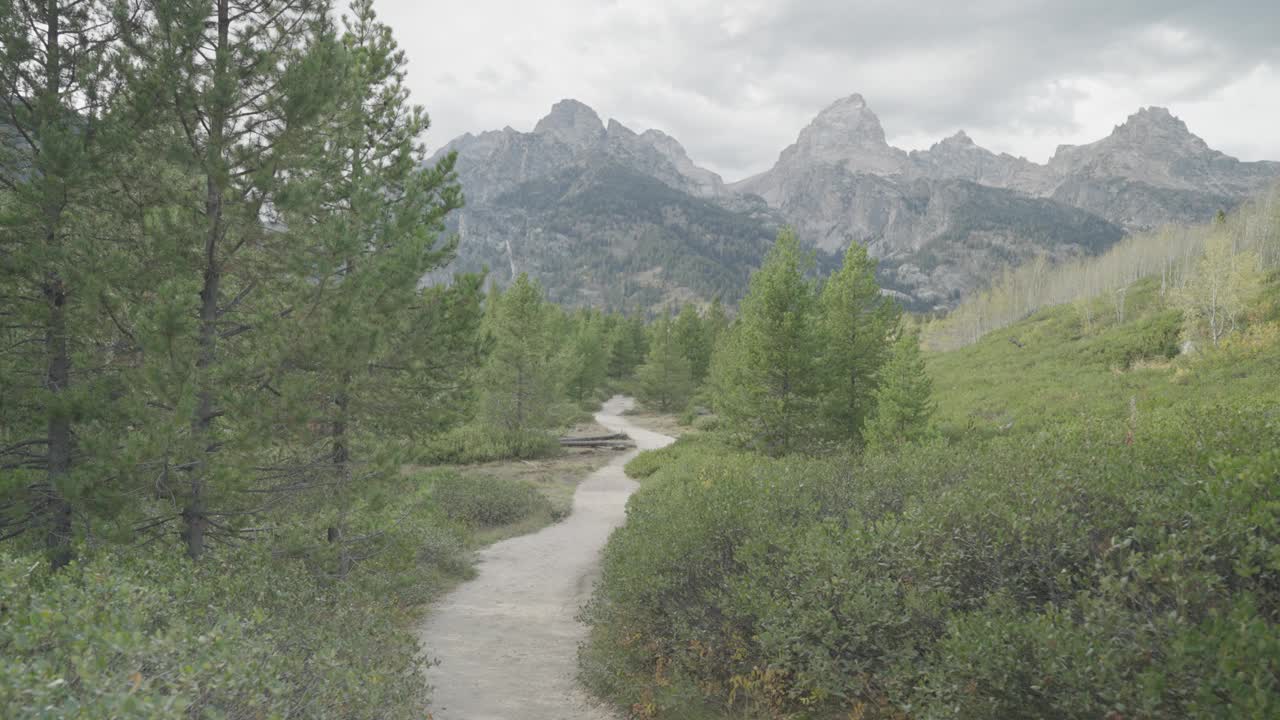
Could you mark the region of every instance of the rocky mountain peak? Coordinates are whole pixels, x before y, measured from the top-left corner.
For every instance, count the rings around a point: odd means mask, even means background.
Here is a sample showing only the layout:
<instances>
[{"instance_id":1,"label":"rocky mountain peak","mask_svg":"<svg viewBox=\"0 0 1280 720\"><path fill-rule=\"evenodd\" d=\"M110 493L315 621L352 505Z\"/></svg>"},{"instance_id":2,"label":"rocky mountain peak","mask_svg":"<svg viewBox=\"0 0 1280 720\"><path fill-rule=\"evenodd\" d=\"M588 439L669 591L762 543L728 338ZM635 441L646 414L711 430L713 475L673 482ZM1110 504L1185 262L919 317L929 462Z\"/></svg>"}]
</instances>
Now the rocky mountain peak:
<instances>
[{"instance_id":1,"label":"rocky mountain peak","mask_svg":"<svg viewBox=\"0 0 1280 720\"><path fill-rule=\"evenodd\" d=\"M534 134L550 136L574 148L583 148L599 140L605 133L605 127L597 113L585 104L573 99L564 99L554 104L549 114L540 120L534 128Z\"/></svg>"},{"instance_id":2,"label":"rocky mountain peak","mask_svg":"<svg viewBox=\"0 0 1280 720\"><path fill-rule=\"evenodd\" d=\"M940 144L966 147L976 146L976 144L967 134L964 130L959 130L953 135L942 140Z\"/></svg>"},{"instance_id":3,"label":"rocky mountain peak","mask_svg":"<svg viewBox=\"0 0 1280 720\"><path fill-rule=\"evenodd\" d=\"M891 175L900 173L907 159L904 152L888 145L883 128L878 118L859 93L838 100L825 108L800 133L796 143L783 151L778 164L807 163L814 162L841 165L852 171L880 175Z\"/></svg>"}]
</instances>

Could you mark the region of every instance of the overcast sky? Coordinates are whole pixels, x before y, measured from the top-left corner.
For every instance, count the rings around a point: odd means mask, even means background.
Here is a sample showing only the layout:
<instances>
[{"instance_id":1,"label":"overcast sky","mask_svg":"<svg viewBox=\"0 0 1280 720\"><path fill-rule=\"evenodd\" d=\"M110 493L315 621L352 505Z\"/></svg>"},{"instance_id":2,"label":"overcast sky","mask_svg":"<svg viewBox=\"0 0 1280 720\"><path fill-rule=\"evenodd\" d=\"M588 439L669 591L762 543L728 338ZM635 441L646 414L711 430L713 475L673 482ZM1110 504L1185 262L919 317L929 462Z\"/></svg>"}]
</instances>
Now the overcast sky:
<instances>
[{"instance_id":1,"label":"overcast sky","mask_svg":"<svg viewBox=\"0 0 1280 720\"><path fill-rule=\"evenodd\" d=\"M1280 158L1280 0L562 0L377 0L375 5L409 55L410 89L434 120L425 142L432 150L457 135L509 126L527 131L561 98L574 97L637 131L657 127L680 140L694 160L733 181L768 168L814 114L835 99L859 91L881 119L891 144L919 150L960 129L988 148L1044 162L1059 144L1096 141L1141 106L1165 105L1216 148L1246 160Z\"/></svg>"}]
</instances>

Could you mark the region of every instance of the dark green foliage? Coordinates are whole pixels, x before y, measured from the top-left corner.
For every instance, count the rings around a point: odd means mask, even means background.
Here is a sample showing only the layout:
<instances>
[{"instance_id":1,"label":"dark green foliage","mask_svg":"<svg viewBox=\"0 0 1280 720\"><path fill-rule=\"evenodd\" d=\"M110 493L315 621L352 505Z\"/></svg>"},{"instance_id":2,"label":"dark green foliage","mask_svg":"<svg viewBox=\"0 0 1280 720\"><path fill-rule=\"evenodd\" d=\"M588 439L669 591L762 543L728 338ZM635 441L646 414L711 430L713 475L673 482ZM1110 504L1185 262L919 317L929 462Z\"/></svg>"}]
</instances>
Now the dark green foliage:
<instances>
[{"instance_id":1,"label":"dark green foliage","mask_svg":"<svg viewBox=\"0 0 1280 720\"><path fill-rule=\"evenodd\" d=\"M486 329L492 339L493 348L481 379L484 392L481 402L481 416L486 426L500 429L506 435L521 437L548 430L553 426L554 407L562 381L553 360L556 349L550 325L553 320L539 284L522 274L511 287L499 296L492 296Z\"/></svg>"},{"instance_id":2,"label":"dark green foliage","mask_svg":"<svg viewBox=\"0 0 1280 720\"><path fill-rule=\"evenodd\" d=\"M279 561L264 544L211 554L194 566L170 546L101 554L50 577L37 559L7 555L0 559L0 654L0 705L6 717L107 717L138 720L305 715L352 718L420 718L424 691L420 650L404 626L416 615L415 606L469 573L465 533L448 522L426 494L408 492L394 512L398 520L381 539L381 551L365 563L366 570L341 583L308 571L302 563Z\"/></svg>"},{"instance_id":3,"label":"dark green foliage","mask_svg":"<svg viewBox=\"0 0 1280 720\"><path fill-rule=\"evenodd\" d=\"M1183 320L1181 311L1172 309L1160 312L1130 325L1104 330L1093 337L1080 349L1087 362L1099 362L1111 367L1129 371L1136 362L1147 360L1166 361L1179 355Z\"/></svg>"},{"instance_id":4,"label":"dark green foliage","mask_svg":"<svg viewBox=\"0 0 1280 720\"><path fill-rule=\"evenodd\" d=\"M714 340L713 333L709 327L707 320L700 316L696 308L690 304L686 304L675 319L673 331L675 341L680 353L689 362L693 382L695 386L701 383L708 373Z\"/></svg>"},{"instance_id":5,"label":"dark green foliage","mask_svg":"<svg viewBox=\"0 0 1280 720\"><path fill-rule=\"evenodd\" d=\"M611 368L626 379L645 354L642 322L552 308L532 284L485 300L482 275L453 273L454 238L442 235L446 218L462 205L451 156L426 166L419 140L429 121L404 88L405 58L367 0L355 0L340 23L328 2L300 0L0 2L0 542L0 717L224 718L423 716L422 653L409 628L424 602L471 572L467 550L491 536L552 523L560 512L531 486L440 474L408 479L403 465L416 456L461 461L556 453L556 430L581 419L582 405L598 399Z\"/></svg>"}]
</instances>

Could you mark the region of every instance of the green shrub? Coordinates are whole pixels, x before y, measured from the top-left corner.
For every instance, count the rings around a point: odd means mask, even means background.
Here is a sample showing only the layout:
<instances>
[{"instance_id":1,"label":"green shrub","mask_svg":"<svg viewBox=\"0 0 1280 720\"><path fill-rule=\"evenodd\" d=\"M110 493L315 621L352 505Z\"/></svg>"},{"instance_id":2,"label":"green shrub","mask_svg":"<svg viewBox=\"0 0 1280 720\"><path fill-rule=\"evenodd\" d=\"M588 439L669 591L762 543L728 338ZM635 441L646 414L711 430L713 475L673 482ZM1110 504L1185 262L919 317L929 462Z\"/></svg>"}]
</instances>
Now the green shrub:
<instances>
[{"instance_id":1,"label":"green shrub","mask_svg":"<svg viewBox=\"0 0 1280 720\"><path fill-rule=\"evenodd\" d=\"M473 464L514 458L531 459L551 456L561 451L555 435L549 432L509 433L500 433L475 424L458 427L433 438L419 455L418 459L421 464Z\"/></svg>"},{"instance_id":2,"label":"green shrub","mask_svg":"<svg viewBox=\"0 0 1280 720\"><path fill-rule=\"evenodd\" d=\"M1127 433L1104 421L1064 424L1057 432L915 446L901 452L845 460L767 459L688 441L637 458L631 472L651 478L630 503L628 524L613 535L604 556L603 580L585 615L593 630L581 656L584 680L622 703L676 716L691 699L772 716L909 713L923 717L1103 717L1113 713L1150 717L1223 716L1269 717L1280 700L1275 648L1280 629L1280 427L1275 408L1147 412Z\"/></svg>"},{"instance_id":3,"label":"green shrub","mask_svg":"<svg viewBox=\"0 0 1280 720\"><path fill-rule=\"evenodd\" d=\"M1183 324L1181 310L1165 310L1137 322L1110 328L1092 339L1082 347L1082 353L1087 360L1099 363L1108 368L1130 369L1135 363L1144 360L1166 360L1177 356L1180 351L1181 328Z\"/></svg>"},{"instance_id":4,"label":"green shrub","mask_svg":"<svg viewBox=\"0 0 1280 720\"><path fill-rule=\"evenodd\" d=\"M122 557L104 553L86 564L75 564L50 576L39 560L7 556L0 563L0 655L0 705L6 717L160 718L249 718L268 717L421 718L424 698L418 645L404 629L404 610L357 582L337 583L311 575L298 564L278 563L258 548L222 554L194 566L170 549Z\"/></svg>"},{"instance_id":5,"label":"green shrub","mask_svg":"<svg viewBox=\"0 0 1280 720\"><path fill-rule=\"evenodd\" d=\"M714 432L719 429L720 425L717 416L713 415L703 415L695 418L691 426L696 430L703 432Z\"/></svg>"},{"instance_id":6,"label":"green shrub","mask_svg":"<svg viewBox=\"0 0 1280 720\"><path fill-rule=\"evenodd\" d=\"M427 476L432 495L438 506L447 517L473 528L488 528L516 523L540 513L551 515L553 511L550 501L534 487L524 482L507 480L484 476L463 476L454 472L440 472Z\"/></svg>"}]
</instances>

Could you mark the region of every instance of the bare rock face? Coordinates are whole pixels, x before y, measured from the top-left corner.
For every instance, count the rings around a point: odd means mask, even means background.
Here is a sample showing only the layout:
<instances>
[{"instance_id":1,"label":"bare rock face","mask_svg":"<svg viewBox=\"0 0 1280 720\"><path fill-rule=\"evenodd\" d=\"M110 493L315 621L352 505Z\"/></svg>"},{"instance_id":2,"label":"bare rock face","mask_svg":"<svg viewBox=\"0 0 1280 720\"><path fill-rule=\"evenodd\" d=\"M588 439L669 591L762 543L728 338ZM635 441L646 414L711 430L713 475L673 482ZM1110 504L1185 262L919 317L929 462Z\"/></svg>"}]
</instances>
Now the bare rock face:
<instances>
[{"instance_id":1,"label":"bare rock face","mask_svg":"<svg viewBox=\"0 0 1280 720\"><path fill-rule=\"evenodd\" d=\"M440 152L454 151L468 206L455 222L464 236L459 255L469 267L535 271L562 301L581 304L632 303L646 308L679 299L737 298L779 225L790 223L828 266L853 242L864 244L881 262L880 282L913 309L946 309L1005 267L1039 257L1058 259L1103 251L1127 233L1169 223L1203 222L1280 180L1280 162L1241 162L1211 148L1165 108L1143 108L1105 138L1087 145L1061 147L1047 165L989 151L960 131L925 150L907 153L889 144L880 121L862 96L855 94L832 103L803 128L769 171L732 184L693 162L678 141L657 129L637 133L613 119L606 126L594 110L576 100L559 101L529 134L508 128L457 138Z\"/></svg>"},{"instance_id":2,"label":"bare rock face","mask_svg":"<svg viewBox=\"0 0 1280 720\"><path fill-rule=\"evenodd\" d=\"M600 141L605 134L605 127L595 111L579 101L567 99L554 104L549 114L538 122L532 132L536 135L549 136L577 151L589 148Z\"/></svg>"},{"instance_id":3,"label":"bare rock face","mask_svg":"<svg viewBox=\"0 0 1280 720\"><path fill-rule=\"evenodd\" d=\"M1243 162L1212 149L1166 109L1153 107L1140 110L1119 126L1106 138L1084 146L1060 146L1047 166L1055 181L1048 194L1060 201L1094 212L1134 231L1172 222L1188 223L1204 221L1220 210L1228 209L1280 179L1280 162Z\"/></svg>"},{"instance_id":4,"label":"bare rock face","mask_svg":"<svg viewBox=\"0 0 1280 720\"><path fill-rule=\"evenodd\" d=\"M669 136L654 129L639 135L612 119L606 128L595 111L579 101L567 99L556 103L548 115L539 120L531 133L523 133L509 128L475 135L467 134L452 141L437 153L434 162L450 151L458 151L457 171L469 202L488 202L526 182L555 175L571 167L597 167L610 162L618 162L656 179L674 189L701 197L714 197L726 194L724 184L718 175L693 163L681 145Z\"/></svg>"},{"instance_id":5,"label":"bare rock face","mask_svg":"<svg viewBox=\"0 0 1280 720\"><path fill-rule=\"evenodd\" d=\"M1018 190L1037 196L1048 191L1053 184L1051 174L1045 167L1008 154L996 154L979 146L962 130L935 144L928 150L910 152L911 166L908 173L914 178L964 180L992 187Z\"/></svg>"},{"instance_id":6,"label":"bare rock face","mask_svg":"<svg viewBox=\"0 0 1280 720\"><path fill-rule=\"evenodd\" d=\"M1080 147L1063 146L1046 166L980 147L962 131L924 150L907 154L887 144L881 124L860 95L853 95L823 110L799 135L769 171L729 186L734 191L757 195L798 229L802 238L821 249L837 253L854 241L863 244L886 265L907 268L897 289L928 305L976 287L985 273L1038 254L1058 257L1060 248L1075 248L1069 252L1096 252L1121 234L1172 222L1203 222L1280 180L1280 162L1243 163L1210 148L1165 108L1139 110L1105 139ZM945 259L944 267L913 257L922 252ZM946 242L972 249L966 254L947 249ZM980 228L974 222L982 212L990 221ZM1041 238L1055 237L1055 248L1044 247ZM985 190L1007 191L1002 197Z\"/></svg>"},{"instance_id":7,"label":"bare rock face","mask_svg":"<svg viewBox=\"0 0 1280 720\"><path fill-rule=\"evenodd\" d=\"M879 119L870 109L861 95L855 94L839 100L824 109L800 134L796 142L782 151L773 169L730 186L734 191L758 195L771 205L782 207L792 202L796 183L809 183L814 167L829 166L855 175L860 174L890 177L902 174L910 162L906 153L889 145Z\"/></svg>"}]
</instances>

